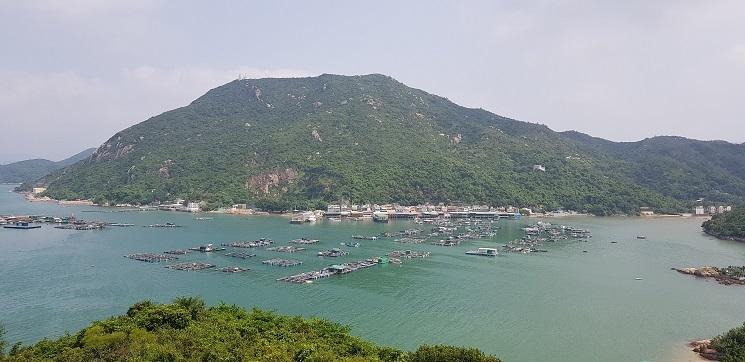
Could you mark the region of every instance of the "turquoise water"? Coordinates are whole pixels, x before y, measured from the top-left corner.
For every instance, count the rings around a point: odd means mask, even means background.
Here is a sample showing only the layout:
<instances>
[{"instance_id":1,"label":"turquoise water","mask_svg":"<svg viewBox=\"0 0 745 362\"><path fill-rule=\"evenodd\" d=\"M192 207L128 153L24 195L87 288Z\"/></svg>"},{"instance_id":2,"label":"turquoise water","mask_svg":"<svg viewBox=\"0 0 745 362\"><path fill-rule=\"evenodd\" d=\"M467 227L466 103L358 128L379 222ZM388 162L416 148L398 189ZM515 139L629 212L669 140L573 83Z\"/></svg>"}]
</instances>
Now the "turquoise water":
<instances>
[{"instance_id":1,"label":"turquoise water","mask_svg":"<svg viewBox=\"0 0 745 362\"><path fill-rule=\"evenodd\" d=\"M112 209L27 202L4 185L0 187L0 214L27 214L74 215L88 220L134 223L136 227L89 231L57 230L50 226L28 231L0 229L0 320L6 327L9 341L31 342L82 328L93 320L124 313L130 304L146 298L164 302L181 295L200 295L209 303L223 302L275 310L282 313L324 317L351 326L353 333L380 343L408 349L427 342L475 346L509 361L674 361L686 357L684 342L714 335L745 322L745 288L721 285L672 272L670 266L745 265L745 243L718 240L700 233L700 219L670 218L574 218L549 221L591 229L594 236L589 242L565 242L547 246L549 253L499 256L495 259L464 255L464 251L474 247L498 245L521 235L520 226L537 220L499 221L500 229L495 239L472 242L450 248L427 245L398 244L390 240L362 241L347 257L327 260L314 256L316 251L335 247L355 234L375 234L414 226L406 221L381 224L363 222L319 223L312 225L290 225L287 218L266 216L246 217L215 215L213 220L198 221L190 214L167 212L118 212ZM205 261L221 266L245 266L253 269L243 274L227 274L216 271L186 272L167 270L162 265L138 262L121 257L127 253L152 252L268 236L280 245L299 237L320 238L321 242L293 255L252 249L258 256L244 261L217 254L191 254L181 259ZM431 250L430 259L409 261L402 265L385 265L304 285L276 282L276 278L321 267L342 260L357 260L396 249ZM306 264L290 268L264 266L259 261L271 257L299 258ZM143 228L138 225L173 222L185 227L176 229ZM636 240L640 233L648 236L648 240Z\"/></svg>"}]
</instances>

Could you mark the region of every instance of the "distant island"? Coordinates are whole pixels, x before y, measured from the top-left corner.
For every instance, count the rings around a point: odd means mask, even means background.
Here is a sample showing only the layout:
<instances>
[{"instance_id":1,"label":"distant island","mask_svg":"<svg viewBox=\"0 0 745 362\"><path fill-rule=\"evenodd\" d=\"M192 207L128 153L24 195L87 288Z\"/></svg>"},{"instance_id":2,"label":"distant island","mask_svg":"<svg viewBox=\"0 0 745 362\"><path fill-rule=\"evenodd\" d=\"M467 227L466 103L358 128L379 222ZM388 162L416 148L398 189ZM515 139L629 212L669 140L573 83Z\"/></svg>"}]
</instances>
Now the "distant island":
<instances>
[{"instance_id":1,"label":"distant island","mask_svg":"<svg viewBox=\"0 0 745 362\"><path fill-rule=\"evenodd\" d=\"M702 226L703 230L708 234L721 239L741 241L745 242L745 207L738 207L731 211L716 215L709 220L705 221Z\"/></svg>"},{"instance_id":2,"label":"distant island","mask_svg":"<svg viewBox=\"0 0 745 362\"><path fill-rule=\"evenodd\" d=\"M445 98L412 88L384 75L345 76L326 74L316 77L277 79L239 79L211 90L188 105L164 113L114 134L88 159L52 173L21 188L29 191L35 186L48 188L44 195L59 200L87 199L100 203L143 205L180 199L202 203L207 210L244 203L268 211L324 209L327 204L478 204L502 207L512 206L544 210L570 210L598 215L639 214L642 207L660 213L688 212L699 197L718 205L745 202L745 145L718 141L700 141L677 137L657 137L635 142L613 142L576 132L555 132L544 125L513 120L481 109L464 108Z\"/></svg>"},{"instance_id":3,"label":"distant island","mask_svg":"<svg viewBox=\"0 0 745 362\"><path fill-rule=\"evenodd\" d=\"M17 183L32 182L41 178L59 169L69 166L90 156L95 152L96 148L90 148L68 158L57 162L44 159L33 159L15 162L4 165L0 165L0 183Z\"/></svg>"},{"instance_id":4,"label":"distant island","mask_svg":"<svg viewBox=\"0 0 745 362\"><path fill-rule=\"evenodd\" d=\"M124 360L153 361L348 361L431 362L500 362L498 358L484 353L476 349L438 345L419 347L415 352L408 352L375 344L350 335L349 329L338 324L315 318L290 317L256 309L248 311L233 305L221 304L208 308L199 298L177 298L172 304L158 304L146 301L135 304L124 315L94 322L89 327L54 340L45 340L29 346L13 345L8 356L3 356L4 343L0 342L0 360L9 362L58 360L63 361L120 361Z\"/></svg>"}]
</instances>

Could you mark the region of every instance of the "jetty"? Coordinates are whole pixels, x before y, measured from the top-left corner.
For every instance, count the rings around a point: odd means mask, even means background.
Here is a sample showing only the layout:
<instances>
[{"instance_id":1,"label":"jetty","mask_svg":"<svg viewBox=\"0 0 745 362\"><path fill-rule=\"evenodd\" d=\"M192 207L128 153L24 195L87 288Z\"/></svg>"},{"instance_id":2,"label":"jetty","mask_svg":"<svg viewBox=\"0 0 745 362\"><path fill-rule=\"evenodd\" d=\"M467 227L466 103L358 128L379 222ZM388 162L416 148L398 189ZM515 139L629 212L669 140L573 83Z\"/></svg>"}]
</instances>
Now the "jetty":
<instances>
[{"instance_id":1,"label":"jetty","mask_svg":"<svg viewBox=\"0 0 745 362\"><path fill-rule=\"evenodd\" d=\"M288 267L299 265L303 264L302 263L301 261L297 260L288 259L272 258L273 259L263 260L262 263L263 264L275 266Z\"/></svg>"}]
</instances>

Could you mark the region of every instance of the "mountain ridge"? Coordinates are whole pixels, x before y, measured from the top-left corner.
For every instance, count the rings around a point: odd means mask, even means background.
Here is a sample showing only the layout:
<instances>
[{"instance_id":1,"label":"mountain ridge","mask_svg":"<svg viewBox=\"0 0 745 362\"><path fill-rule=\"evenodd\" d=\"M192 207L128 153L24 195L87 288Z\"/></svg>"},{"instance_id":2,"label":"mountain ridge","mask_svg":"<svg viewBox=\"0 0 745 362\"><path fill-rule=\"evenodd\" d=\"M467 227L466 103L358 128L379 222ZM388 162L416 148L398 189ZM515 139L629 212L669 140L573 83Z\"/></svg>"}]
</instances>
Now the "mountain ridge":
<instances>
[{"instance_id":1,"label":"mountain ridge","mask_svg":"<svg viewBox=\"0 0 745 362\"><path fill-rule=\"evenodd\" d=\"M89 148L74 155L60 161L52 161L45 159L31 159L13 162L4 165L0 165L0 183L18 183L34 181L58 169L69 166L90 156L95 152L96 148Z\"/></svg>"},{"instance_id":2,"label":"mountain ridge","mask_svg":"<svg viewBox=\"0 0 745 362\"><path fill-rule=\"evenodd\" d=\"M390 203L459 202L525 206L552 209L562 207L599 214L630 213L645 205L664 211L680 210L706 187L726 180L722 193L706 195L725 203L745 196L745 176L721 166L716 176L689 189L683 185L671 192L656 179L668 180L675 175L644 180L639 174L650 168L638 166L640 148L676 149L660 141L626 145L571 132L558 133L542 124L523 122L498 115L479 108L466 108L441 97L405 85L386 75L343 76L326 74L317 77L238 79L212 89L189 104L161 114L116 133L87 160L54 173L38 182L49 186L48 195L55 198L93 198L103 201L145 203L176 198L207 201L210 207L246 203L273 210L313 207L337 201ZM702 165L681 161L678 154L658 159L672 175L678 169L694 170L697 178L707 178L698 171ZM695 142L687 147L719 147L730 147ZM745 161L744 157L733 157L737 165Z\"/></svg>"}]
</instances>

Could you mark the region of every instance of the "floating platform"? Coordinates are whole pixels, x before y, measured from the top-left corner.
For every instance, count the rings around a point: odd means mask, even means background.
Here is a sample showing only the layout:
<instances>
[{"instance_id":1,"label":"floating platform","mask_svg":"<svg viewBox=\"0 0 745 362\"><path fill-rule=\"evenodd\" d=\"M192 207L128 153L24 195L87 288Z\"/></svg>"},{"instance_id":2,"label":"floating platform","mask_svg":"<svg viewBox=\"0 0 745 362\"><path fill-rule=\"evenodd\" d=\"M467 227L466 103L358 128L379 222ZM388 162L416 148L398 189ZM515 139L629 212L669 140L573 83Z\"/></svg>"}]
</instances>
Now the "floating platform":
<instances>
[{"instance_id":1,"label":"floating platform","mask_svg":"<svg viewBox=\"0 0 745 362\"><path fill-rule=\"evenodd\" d=\"M273 251L287 253L293 253L305 250L305 248L292 246L281 246L277 247L272 247L265 249L268 251Z\"/></svg>"},{"instance_id":2,"label":"floating platform","mask_svg":"<svg viewBox=\"0 0 745 362\"><path fill-rule=\"evenodd\" d=\"M225 256L227 256L237 258L245 259L249 258L254 257L257 255L243 252L229 252L231 253L226 253Z\"/></svg>"},{"instance_id":3,"label":"floating platform","mask_svg":"<svg viewBox=\"0 0 745 362\"><path fill-rule=\"evenodd\" d=\"M170 261L178 259L179 258L174 256L165 254L143 253L133 254L126 255L123 257L130 259L140 261L153 263L157 262Z\"/></svg>"},{"instance_id":4,"label":"floating platform","mask_svg":"<svg viewBox=\"0 0 745 362\"><path fill-rule=\"evenodd\" d=\"M193 262L187 262L183 263L168 265L164 267L173 270L188 271L196 271L203 270L216 267L214 265L205 263Z\"/></svg>"},{"instance_id":5,"label":"floating platform","mask_svg":"<svg viewBox=\"0 0 745 362\"><path fill-rule=\"evenodd\" d=\"M303 264L302 263L302 262L298 260L286 259L272 258L274 259L270 259L262 261L263 264L275 266L289 267L299 265Z\"/></svg>"}]
</instances>

